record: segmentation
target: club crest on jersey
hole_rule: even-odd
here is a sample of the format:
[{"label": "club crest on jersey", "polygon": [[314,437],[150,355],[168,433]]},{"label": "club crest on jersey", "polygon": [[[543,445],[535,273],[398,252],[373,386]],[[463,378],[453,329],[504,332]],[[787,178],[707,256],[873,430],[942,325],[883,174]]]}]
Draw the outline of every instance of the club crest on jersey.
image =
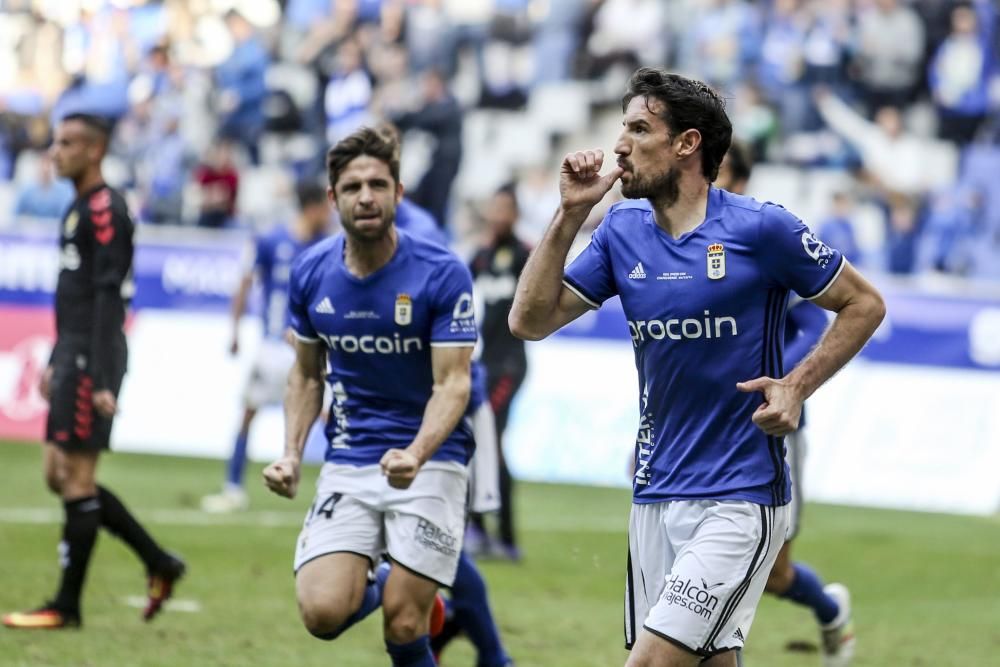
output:
[{"label": "club crest on jersey", "polygon": [[717,243],[713,243],[707,247],[707,275],[709,279],[717,280],[723,278],[726,272],[725,261],[725,254],[724,245]]},{"label": "club crest on jersey", "polygon": [[412,320],[412,298],[407,294],[398,294],[395,303],[395,322],[397,325],[404,326],[411,324]]},{"label": "club crest on jersey", "polygon": [[64,236],[68,238],[74,235],[79,223],[79,215],[78,213],[74,208],[66,218],[64,229]]}]

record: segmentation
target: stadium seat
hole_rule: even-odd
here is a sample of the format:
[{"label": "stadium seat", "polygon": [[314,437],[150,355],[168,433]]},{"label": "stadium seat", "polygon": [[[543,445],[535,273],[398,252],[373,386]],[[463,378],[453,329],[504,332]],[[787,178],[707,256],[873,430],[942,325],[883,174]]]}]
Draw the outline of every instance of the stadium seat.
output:
[{"label": "stadium seat", "polygon": [[562,134],[577,132],[586,128],[590,120],[590,98],[586,84],[579,82],[561,82],[541,85],[532,90],[528,105],[528,114],[533,125],[547,132]]},{"label": "stadium seat", "polygon": [[265,73],[265,80],[267,87],[271,90],[284,90],[290,95],[299,109],[309,109],[314,105],[318,90],[318,83],[315,73],[303,66],[287,62],[278,62],[269,66]]}]

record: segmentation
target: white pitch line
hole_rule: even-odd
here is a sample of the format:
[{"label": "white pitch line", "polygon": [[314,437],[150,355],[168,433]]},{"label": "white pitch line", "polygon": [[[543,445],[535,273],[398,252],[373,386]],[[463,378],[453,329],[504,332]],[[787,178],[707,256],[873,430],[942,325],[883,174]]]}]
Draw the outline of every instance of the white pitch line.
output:
[{"label": "white pitch line", "polygon": [[[222,526],[237,525],[275,527],[301,525],[305,511],[258,511],[229,514],[210,514],[196,510],[152,510],[140,512],[141,518],[150,522],[168,525],[195,526]],[[63,511],[53,508],[0,508],[0,523],[43,524],[63,523],[64,518]]]},{"label": "white pitch line", "polygon": [[[170,599],[164,603],[164,610],[175,612],[198,613],[202,611],[202,606],[198,601],[189,599]],[[140,609],[144,609],[147,603],[147,599],[139,596],[127,596],[122,600],[127,606]]]},{"label": "white pitch line", "polygon": [[[230,526],[295,527],[301,526],[305,511],[251,511],[226,514],[210,514],[194,509],[161,509],[140,511],[138,516],[144,521],[164,525],[199,527]],[[548,520],[535,516],[527,515],[519,521],[522,528],[544,532],[563,533],[624,533],[627,528],[627,509],[623,509],[621,517],[602,517],[598,519],[566,513]],[[0,524],[29,524],[42,525],[61,524],[64,520],[64,512],[55,508],[31,507],[0,508]]]}]

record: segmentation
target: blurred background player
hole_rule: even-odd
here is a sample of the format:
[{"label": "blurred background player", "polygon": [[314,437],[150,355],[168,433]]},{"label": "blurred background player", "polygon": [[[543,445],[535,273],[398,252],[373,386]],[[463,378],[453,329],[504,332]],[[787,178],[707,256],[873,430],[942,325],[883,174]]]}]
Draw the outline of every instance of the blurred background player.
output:
[{"label": "blurred background player", "polygon": [[[792,541],[798,533],[804,500],[802,491],[804,459],[807,452],[804,432],[806,411],[803,406],[798,429],[786,436],[786,454],[792,487],[788,539],[780,550],[765,587],[765,592],[812,609],[821,629],[823,663],[825,667],[846,667],[852,660],[855,642],[849,592],[843,584],[832,583],[824,587],[816,572],[807,564],[790,560]],[[818,343],[829,323],[826,312],[811,302],[792,294],[786,313],[784,361],[788,368],[795,368]],[[745,146],[734,141],[722,162],[715,186],[736,194],[745,194],[753,166],[752,158]]]},{"label": "blurred background player", "polygon": [[[438,662],[445,648],[454,638],[464,634],[475,647],[477,654],[477,667],[506,667],[514,664],[503,645],[489,602],[486,583],[471,557],[467,545],[463,543],[463,548],[450,596],[446,601],[445,622],[440,631],[433,634],[431,640],[432,650]],[[471,516],[497,512],[500,508],[499,475],[495,420],[487,395],[486,370],[478,360],[473,360],[471,365],[470,412],[476,448],[469,465],[469,508]]]},{"label": "blurred background player", "polygon": [[[401,229],[413,235],[447,248],[450,243],[444,226],[434,216],[431,212],[415,202],[408,196],[404,194],[395,210],[395,223],[396,229]],[[389,121],[382,120],[375,129],[378,133],[396,146],[401,155],[402,145],[402,135],[398,127]]]},{"label": "blurred background player", "polygon": [[276,227],[256,240],[253,263],[245,273],[232,302],[232,338],[230,354],[239,354],[239,327],[255,280],[260,284],[262,295],[263,340],[258,351],[245,392],[243,417],[226,469],[226,476],[222,492],[204,497],[201,504],[204,511],[218,513],[247,509],[249,500],[243,486],[247,457],[247,447],[250,427],[260,407],[281,404],[289,370],[295,360],[288,320],[287,297],[291,267],[301,253],[329,234],[331,219],[331,208],[324,187],[313,183],[302,183],[297,188],[298,216],[293,222]]},{"label": "blurred background player", "polygon": [[109,143],[109,125],[104,119],[84,114],[68,114],[57,124],[51,153],[58,175],[72,181],[77,197],[63,219],[60,243],[60,268],[55,300],[56,342],[39,391],[50,403],[44,451],[44,475],[49,488],[62,498],[66,516],[59,549],[62,572],[56,595],[36,610],[4,615],[3,624],[10,628],[55,629],[80,625],[82,589],[98,531],[101,526],[127,543],[143,562],[148,574],[148,600],[142,615],[147,622],[155,616],[185,570],[185,563],[160,547],[112,492],[96,483],[96,471],[100,453],[109,447],[113,418],[117,410],[117,397],[127,367],[127,348],[124,328],[126,311],[132,296],[133,224],[122,196],[105,184],[100,165]]},{"label": "blurred background player", "polygon": [[[394,666],[433,667],[428,622],[440,586],[452,586],[458,568],[467,494],[467,464],[474,445],[467,416],[470,394],[470,359],[477,335],[473,312],[471,276],[461,262],[445,249],[394,229],[395,209],[402,196],[397,145],[375,130],[364,127],[338,143],[327,156],[331,199],[336,204],[344,232],[309,249],[293,267],[288,300],[297,353],[285,395],[286,455],[264,470],[265,482],[274,493],[292,498],[296,495],[303,447],[322,405],[324,358],[329,363],[333,400],[327,431],[330,444],[313,503],[297,545],[295,563],[297,597],[304,625],[317,638],[331,640],[382,605],[386,648]],[[369,580],[369,573],[384,552],[397,565]]]},{"label": "blurred background player", "polygon": [[529,246],[517,237],[515,230],[520,213],[514,185],[509,183],[495,192],[484,212],[489,241],[475,254],[470,265],[477,292],[484,303],[481,362],[486,370],[488,397],[495,417],[496,441],[500,480],[499,540],[495,543],[487,532],[481,515],[474,515],[467,537],[469,541],[467,548],[471,553],[496,555],[516,561],[521,558],[515,530],[513,499],[513,480],[503,454],[503,438],[513,401],[527,374],[527,358],[524,342],[512,335],[507,322],[518,280],[531,252]]}]

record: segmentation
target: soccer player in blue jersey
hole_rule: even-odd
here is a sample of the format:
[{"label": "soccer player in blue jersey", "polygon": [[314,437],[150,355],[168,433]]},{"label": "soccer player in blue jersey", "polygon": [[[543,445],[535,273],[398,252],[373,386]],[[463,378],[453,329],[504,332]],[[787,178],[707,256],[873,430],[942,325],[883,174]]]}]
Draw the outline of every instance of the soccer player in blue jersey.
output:
[{"label": "soccer player in blue jersey", "polygon": [[247,460],[247,446],[250,427],[260,407],[281,404],[289,369],[294,359],[288,320],[287,299],[289,278],[292,264],[303,251],[329,234],[331,210],[325,188],[313,183],[302,183],[297,188],[298,217],[289,224],[277,226],[256,240],[253,257],[232,300],[232,340],[229,353],[236,355],[239,351],[239,328],[255,279],[260,283],[262,294],[262,318],[264,338],[256,356],[244,395],[244,410],[241,424],[226,469],[225,483],[221,492],[202,498],[202,509],[208,512],[219,513],[246,509],[249,501],[242,484]]},{"label": "soccer player in blue jersey", "polygon": [[[310,427],[321,410],[325,358],[334,396],[327,431],[330,444],[313,503],[298,541],[294,564],[298,602],[304,624],[315,637],[332,639],[382,605],[386,646],[393,665],[434,666],[428,635],[428,619],[439,585],[451,586],[459,563],[467,487],[467,465],[474,444],[466,415],[470,391],[470,359],[477,335],[473,312],[471,275],[450,251],[396,229],[392,221],[402,194],[397,146],[374,130],[365,127],[338,143],[328,154],[329,196],[339,211],[344,233],[317,244],[302,255],[293,267],[288,300],[296,354],[285,395],[286,443],[284,456],[264,470],[265,482],[274,493],[293,498],[297,491],[302,450]],[[384,551],[394,565],[370,582],[368,574]]]},{"label": "soccer player in blue jersey", "polygon": [[[623,100],[624,128],[616,144],[617,166],[602,177],[603,153],[599,150],[571,153],[563,160],[560,178],[561,207],[522,274],[509,320],[512,332],[525,339],[541,339],[614,295],[620,295],[634,346],[641,395],[626,580],[625,631],[629,667],[735,666],[769,573],[786,535],[790,491],[782,438],[797,428],[802,402],[859,351],[885,315],[880,294],[836,251],[820,243],[803,223],[781,207],[710,187],[732,138],[722,99],[704,83],[648,67],[634,72]],[[791,290],[838,314],[820,343],[792,373],[784,374],[782,347],[785,307]],[[569,246],[592,209],[620,178],[626,201],[612,206],[586,249],[564,270]]]},{"label": "soccer player in blue jersey", "polygon": [[[806,441],[804,436],[805,412],[803,408],[798,429],[787,436],[786,456],[791,484],[790,523],[786,542],[780,550],[765,587],[766,592],[812,609],[820,627],[824,667],[848,667],[853,657],[855,642],[849,592],[843,584],[835,583],[823,586],[821,579],[809,565],[791,560],[792,541],[798,533],[803,501],[803,466],[806,453]],[[784,359],[786,367],[795,368],[820,340],[829,322],[825,311],[807,300],[795,296],[789,299],[784,336]],[[715,186],[736,194],[744,195],[752,170],[752,159],[746,147],[734,140],[721,165]]]}]

